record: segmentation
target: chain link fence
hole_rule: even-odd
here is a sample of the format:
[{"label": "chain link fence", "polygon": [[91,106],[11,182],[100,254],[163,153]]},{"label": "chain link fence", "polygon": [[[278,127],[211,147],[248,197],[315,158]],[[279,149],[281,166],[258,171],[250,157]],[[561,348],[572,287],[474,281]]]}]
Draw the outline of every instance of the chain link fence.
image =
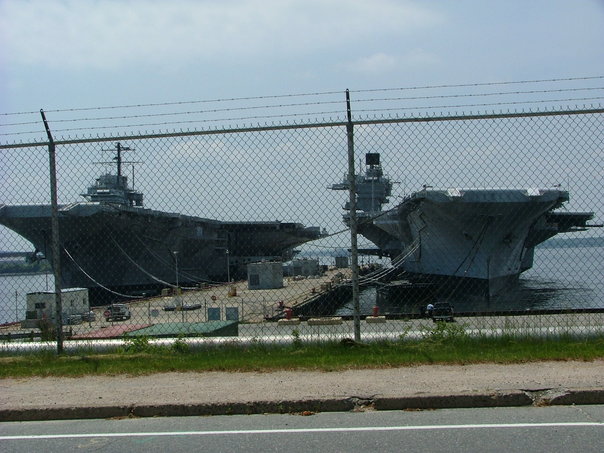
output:
[{"label": "chain link fence", "polygon": [[[173,338],[186,337],[209,341],[279,341],[352,338],[356,325],[363,340],[419,335],[436,320],[453,320],[470,332],[555,334],[601,332],[604,325],[604,238],[599,227],[604,212],[603,109],[535,113],[363,120],[350,123],[354,136],[347,134],[347,122],[343,122],[56,141],[61,297],[61,320],[56,317],[47,143],[0,146],[2,198],[0,203],[0,344],[7,348],[52,339],[57,326],[62,326],[66,340],[94,342],[125,337]],[[352,247],[350,227],[358,231],[358,247]],[[349,179],[349,157],[357,175]]]}]

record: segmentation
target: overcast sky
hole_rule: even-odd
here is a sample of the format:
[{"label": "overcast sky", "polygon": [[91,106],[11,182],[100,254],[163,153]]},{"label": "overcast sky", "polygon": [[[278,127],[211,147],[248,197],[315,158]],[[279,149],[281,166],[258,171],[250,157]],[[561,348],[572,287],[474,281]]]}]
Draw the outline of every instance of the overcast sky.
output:
[{"label": "overcast sky", "polygon": [[[10,113],[45,110],[179,102],[203,100],[353,90],[604,76],[604,0],[202,0],[0,0],[0,125],[21,120]],[[590,179],[594,197],[576,194],[584,209],[603,211],[591,201],[601,200],[602,164],[595,165],[598,174]],[[96,167],[81,175],[73,189],[60,195],[72,199],[96,173]],[[334,220],[323,227],[341,228],[340,199],[333,195],[330,212]],[[39,139],[45,140],[37,113],[25,128],[38,130]],[[220,216],[213,210],[189,206],[188,214]],[[11,182],[0,163],[0,186],[21,187]],[[21,202],[30,202],[33,195],[3,191]],[[3,134],[2,144],[22,140],[23,136]],[[322,190],[340,178],[314,184]],[[602,87],[601,80],[589,80],[588,86]],[[584,94],[597,100],[602,91]],[[88,157],[76,162],[90,164],[94,159]],[[447,183],[467,182],[457,176]],[[148,199],[165,209],[150,193]],[[11,171],[25,171],[18,164]],[[304,222],[316,221],[292,216]],[[254,205],[242,198],[241,204]],[[467,181],[478,185],[484,181]]]},{"label": "overcast sky", "polygon": [[0,0],[0,113],[97,106],[296,93],[331,90],[383,88],[422,85],[591,76],[604,74],[604,0],[426,0],[95,0]]}]

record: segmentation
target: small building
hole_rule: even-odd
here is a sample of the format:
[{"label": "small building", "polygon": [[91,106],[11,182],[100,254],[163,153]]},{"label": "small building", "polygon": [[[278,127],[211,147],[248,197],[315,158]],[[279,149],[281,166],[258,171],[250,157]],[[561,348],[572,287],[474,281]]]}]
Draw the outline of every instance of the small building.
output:
[{"label": "small building", "polygon": [[344,268],[348,268],[349,266],[349,261],[348,256],[336,256],[335,259],[335,267],[339,269]]},{"label": "small building", "polygon": [[283,287],[283,266],[281,262],[261,262],[259,263],[251,263],[247,265],[248,283],[248,289],[252,290],[255,289],[277,289]]},{"label": "small building", "polygon": [[306,276],[304,277],[312,276],[321,275],[321,269],[319,265],[319,261],[316,259],[299,259],[291,261],[290,275],[297,276]]},{"label": "small building", "polygon": [[[56,300],[54,291],[37,292],[27,293],[26,298],[26,318],[22,323],[22,327],[27,328],[36,327],[39,320],[45,319],[52,320],[56,319]],[[84,288],[69,288],[61,290],[62,313],[64,318],[69,316],[87,314],[90,310],[88,289]]]}]

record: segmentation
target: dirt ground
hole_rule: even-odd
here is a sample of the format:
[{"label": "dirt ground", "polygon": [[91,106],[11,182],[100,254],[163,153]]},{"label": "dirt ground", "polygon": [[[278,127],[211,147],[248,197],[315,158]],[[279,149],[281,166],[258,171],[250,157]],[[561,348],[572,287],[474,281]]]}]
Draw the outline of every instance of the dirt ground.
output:
[{"label": "dirt ground", "polygon": [[94,407],[115,404],[129,405],[198,404],[233,402],[276,401],[356,397],[361,398],[439,395],[517,390],[536,391],[551,389],[604,389],[604,359],[591,362],[560,361],[504,365],[488,364],[458,366],[434,365],[386,369],[352,370],[338,372],[286,371],[259,373],[254,372],[238,373],[216,372],[190,373],[164,373],[145,376],[91,376],[76,378],[61,377],[0,379],[0,409],[76,407]]}]

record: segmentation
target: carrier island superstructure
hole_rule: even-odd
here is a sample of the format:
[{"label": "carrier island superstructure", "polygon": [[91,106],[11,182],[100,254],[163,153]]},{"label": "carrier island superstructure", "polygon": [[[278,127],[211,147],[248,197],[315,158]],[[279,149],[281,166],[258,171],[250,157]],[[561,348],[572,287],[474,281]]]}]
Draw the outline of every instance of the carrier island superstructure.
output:
[{"label": "carrier island superstructure", "polygon": [[[367,153],[364,173],[355,175],[355,183],[358,232],[377,246],[376,254],[391,258],[392,264],[410,279],[432,283],[441,294],[463,293],[468,292],[493,297],[517,281],[520,274],[533,266],[534,246],[560,233],[583,231],[594,214],[590,212],[573,212],[557,211],[569,198],[568,191],[555,189],[473,189],[451,188],[442,190],[425,187],[404,197],[402,201],[391,209],[383,209],[392,193],[392,181],[383,173],[379,153]],[[346,176],[342,182],[331,186],[332,190],[350,190]],[[343,220],[350,225],[350,205],[346,202]]]},{"label": "carrier island superstructure", "polygon": [[[264,260],[290,260],[295,252],[294,247],[323,236],[319,227],[306,227],[302,224],[277,221],[223,221],[143,208],[143,194],[131,188],[121,170],[123,147],[118,143],[115,159],[117,166],[116,174],[107,173],[100,176],[84,195],[85,201],[59,206],[59,221],[62,276],[62,288],[78,287],[89,288],[92,304],[105,303],[114,296],[145,293],[150,294],[160,288],[177,284],[184,287],[197,285],[207,282],[225,282],[228,276],[234,278],[243,274],[248,263]],[[51,234],[51,205],[0,205],[0,223],[14,231],[33,244],[35,251],[31,256],[44,256],[52,261]]]}]

